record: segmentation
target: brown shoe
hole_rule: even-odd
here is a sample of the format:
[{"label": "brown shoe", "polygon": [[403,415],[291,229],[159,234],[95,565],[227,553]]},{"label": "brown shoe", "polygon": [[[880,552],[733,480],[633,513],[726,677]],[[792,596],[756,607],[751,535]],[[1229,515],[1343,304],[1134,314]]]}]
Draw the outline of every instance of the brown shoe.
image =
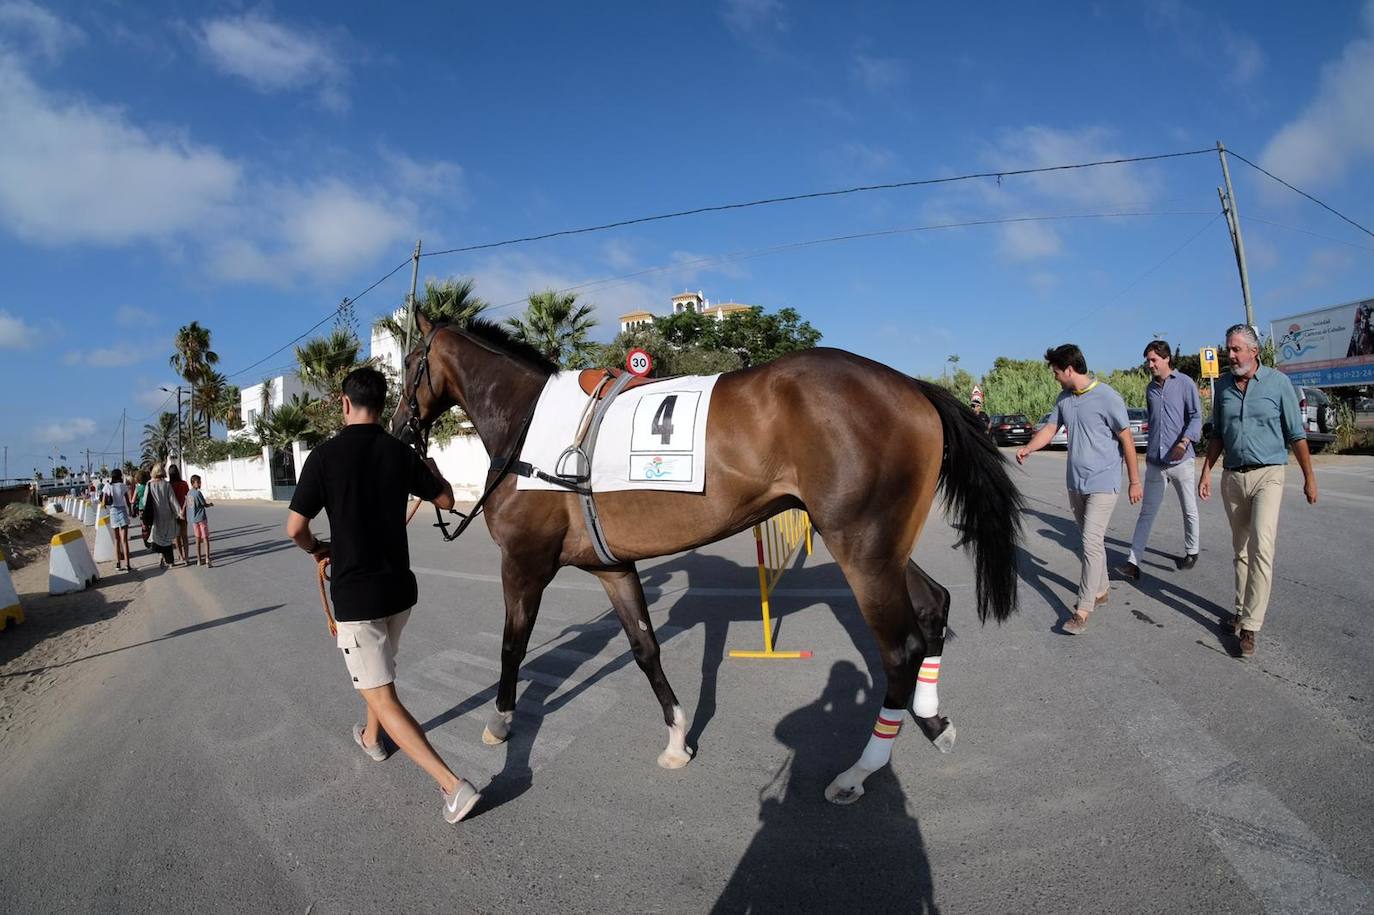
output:
[{"label": "brown shoe", "polygon": [[1132,581],[1138,581],[1140,578],[1140,571],[1137,564],[1129,562],[1125,562],[1117,567],[1116,571],[1122,578]]},{"label": "brown shoe", "polygon": [[1239,614],[1231,613],[1223,620],[1223,626],[1235,636],[1240,637],[1242,630]]},{"label": "brown shoe", "polygon": [[1065,633],[1073,635],[1079,635],[1085,630],[1088,619],[1088,614],[1084,613],[1075,613],[1069,620],[1064,623],[1063,628]]},{"label": "brown shoe", "polygon": [[1108,602],[1110,593],[1110,589],[1109,589],[1101,594],[1096,596],[1094,607],[1099,606]]},{"label": "brown shoe", "polygon": [[1256,632],[1252,630],[1242,630],[1240,636],[1239,645],[1241,658],[1250,658],[1254,656],[1256,645]]}]

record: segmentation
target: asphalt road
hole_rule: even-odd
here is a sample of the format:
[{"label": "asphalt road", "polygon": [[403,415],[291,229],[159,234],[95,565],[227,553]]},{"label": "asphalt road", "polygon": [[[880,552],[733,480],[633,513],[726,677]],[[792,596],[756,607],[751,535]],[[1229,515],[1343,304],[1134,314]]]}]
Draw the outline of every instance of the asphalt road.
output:
[{"label": "asphalt road", "polygon": [[[881,697],[871,640],[825,547],[786,574],[774,599],[781,648],[812,649],[809,661],[732,661],[725,651],[761,645],[752,541],[747,536],[642,565],[668,673],[689,716],[697,760],[679,772],[656,767],[666,729],[596,581],[566,569],[547,593],[522,680],[515,735],[506,747],[488,748],[479,739],[496,680],[502,617],[497,552],[479,524],[456,546],[419,527],[411,543],[423,596],[403,639],[398,688],[440,752],[486,791],[476,816],[453,828],[439,818],[439,792],[403,756],[373,764],[350,743],[349,728],[361,712],[319,609],[311,563],[280,536],[284,505],[216,505],[216,568],[151,572],[107,643],[69,667],[73,687],[50,719],[0,745],[0,910],[19,912],[660,912],[747,911],[1352,912],[1374,908],[1374,689],[1368,566],[1374,510],[1374,460],[1323,461],[1321,504],[1307,507],[1292,467],[1280,527],[1275,592],[1255,660],[1234,660],[1217,624],[1231,600],[1228,529],[1218,500],[1204,506],[1202,561],[1189,573],[1172,567],[1183,540],[1178,505],[1165,501],[1140,586],[1119,582],[1082,637],[1060,632],[1078,575],[1059,453],[1040,453],[1015,474],[1028,498],[1020,611],[1007,625],[980,627],[973,612],[971,565],[939,518],[929,524],[915,558],[955,594],[940,697],[959,730],[959,746],[942,756],[909,725],[898,739],[891,769],[870,777],[866,797],[850,808],[826,804],[821,790],[863,747]],[[1123,557],[1136,513],[1122,498],[1109,531],[1113,562]]]}]

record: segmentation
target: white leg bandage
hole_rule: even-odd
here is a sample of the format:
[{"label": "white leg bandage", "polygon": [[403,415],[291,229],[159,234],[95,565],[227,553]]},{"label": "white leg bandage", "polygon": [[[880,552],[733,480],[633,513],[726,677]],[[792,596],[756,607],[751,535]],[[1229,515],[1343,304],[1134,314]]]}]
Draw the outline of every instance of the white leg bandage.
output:
[{"label": "white leg bandage", "polygon": [[939,707],[937,690],[941,661],[941,656],[933,656],[924,659],[918,674],[913,709],[915,715],[922,718],[936,717]]},{"label": "white leg bandage", "polygon": [[834,803],[847,804],[857,800],[863,793],[863,782],[873,772],[888,764],[891,758],[893,741],[900,731],[906,710],[882,708],[878,716],[872,734],[858,762],[849,769],[837,776],[825,792],[827,799]]}]

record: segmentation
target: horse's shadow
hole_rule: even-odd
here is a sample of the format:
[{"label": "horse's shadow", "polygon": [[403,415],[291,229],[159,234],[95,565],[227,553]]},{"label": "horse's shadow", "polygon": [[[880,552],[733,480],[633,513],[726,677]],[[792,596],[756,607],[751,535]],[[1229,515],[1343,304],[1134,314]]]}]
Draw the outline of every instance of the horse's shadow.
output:
[{"label": "horse's shadow", "polygon": [[852,760],[854,724],[876,714],[881,694],[871,688],[873,682],[849,661],[836,661],[822,695],[816,701],[786,715],[774,730],[775,737],[790,751],[787,759],[760,792],[759,828],[711,911],[730,912],[786,910],[935,913],[933,882],[919,824],[907,811],[906,797],[890,765],[869,776],[858,809],[833,805],[824,800],[823,791],[830,778]]}]

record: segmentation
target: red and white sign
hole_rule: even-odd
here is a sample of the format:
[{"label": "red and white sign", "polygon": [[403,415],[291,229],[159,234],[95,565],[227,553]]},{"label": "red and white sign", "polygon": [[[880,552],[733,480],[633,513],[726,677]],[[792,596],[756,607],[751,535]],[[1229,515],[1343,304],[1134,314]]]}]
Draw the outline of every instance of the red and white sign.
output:
[{"label": "red and white sign", "polygon": [[637,348],[629,351],[626,360],[626,369],[636,376],[647,376],[652,370],[652,359],[645,350]]}]

